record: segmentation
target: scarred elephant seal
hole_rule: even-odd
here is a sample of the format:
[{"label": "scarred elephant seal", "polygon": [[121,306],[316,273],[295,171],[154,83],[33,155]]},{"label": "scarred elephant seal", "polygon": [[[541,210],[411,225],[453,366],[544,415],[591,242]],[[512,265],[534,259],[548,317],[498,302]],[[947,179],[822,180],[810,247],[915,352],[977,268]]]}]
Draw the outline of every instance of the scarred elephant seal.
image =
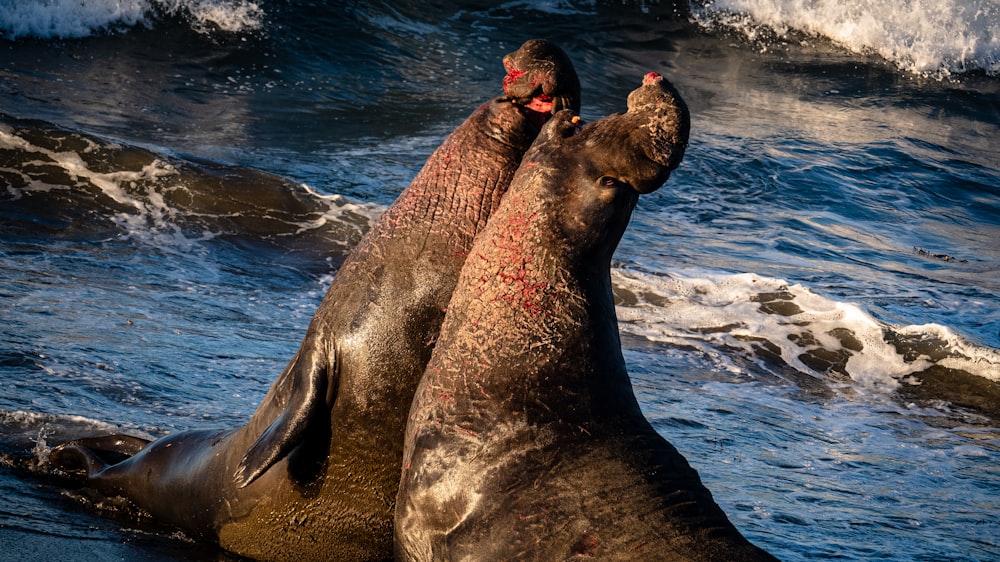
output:
[{"label": "scarred elephant seal", "polygon": [[380,561],[392,557],[393,508],[399,480],[404,429],[415,386],[426,365],[460,269],[473,240],[503,196],[523,156],[546,119],[561,108],[579,109],[579,83],[571,62],[559,48],[543,40],[531,40],[505,58],[504,95],[482,105],[432,154],[425,166],[344,262],[311,322],[300,348],[245,426],[234,429],[180,432],[149,443],[133,437],[114,435],[82,439],[62,445],[51,453],[52,464],[85,480],[85,484],[104,493],[123,496],[161,522],[173,524],[192,535],[218,541],[226,550],[257,559]]},{"label": "scarred elephant seal", "polygon": [[668,81],[651,72],[628,98],[628,111],[599,120],[577,132],[572,111],[559,112],[546,126],[523,161],[503,202],[474,244],[454,291],[433,356],[416,392],[408,423],[396,517],[396,558],[406,561],[457,560],[686,560],[707,561],[774,560],[739,534],[681,454],[654,430],[639,410],[622,355],[610,281],[610,261],[640,194],[658,189],[681,160],[688,140],[689,118],[685,104]]}]

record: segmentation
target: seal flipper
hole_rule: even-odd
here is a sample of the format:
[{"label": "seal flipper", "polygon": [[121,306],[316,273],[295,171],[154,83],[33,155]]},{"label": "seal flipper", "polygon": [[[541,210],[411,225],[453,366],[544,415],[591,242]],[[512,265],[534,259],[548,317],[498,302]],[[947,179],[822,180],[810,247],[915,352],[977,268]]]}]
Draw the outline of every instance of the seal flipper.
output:
[{"label": "seal flipper", "polygon": [[71,442],[59,446],[52,450],[49,457],[49,461],[53,466],[75,478],[85,481],[96,476],[110,465],[98,456],[88,447]]},{"label": "seal flipper", "polygon": [[56,468],[73,476],[89,478],[110,466],[133,456],[151,442],[149,440],[124,434],[110,434],[99,436],[76,439],[60,445],[52,450],[49,456],[49,462]]},{"label": "seal flipper", "polygon": [[297,355],[289,371],[293,378],[289,402],[278,416],[265,430],[245,454],[238,465],[234,478],[238,488],[245,488],[304,441],[309,433],[310,423],[329,423],[328,407],[334,397],[328,395],[329,380],[325,358],[322,354],[309,353],[306,360],[301,359],[303,354]]},{"label": "seal flipper", "polygon": [[[109,434],[97,436],[75,439],[65,444],[81,446],[104,455],[121,455],[122,459],[133,456],[150,443],[150,440],[129,435],[123,434]],[[108,459],[112,464],[121,461]]]},{"label": "seal flipper", "polygon": [[55,467],[76,479],[86,481],[94,478],[114,463],[109,463],[99,456],[96,450],[75,441],[71,441],[58,446],[49,453],[49,462]]}]

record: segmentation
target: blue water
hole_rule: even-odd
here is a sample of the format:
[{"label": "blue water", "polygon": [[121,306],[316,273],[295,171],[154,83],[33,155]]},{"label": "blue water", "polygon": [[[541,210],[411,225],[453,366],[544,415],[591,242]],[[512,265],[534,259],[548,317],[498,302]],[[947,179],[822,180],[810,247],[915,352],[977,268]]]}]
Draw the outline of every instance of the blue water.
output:
[{"label": "blue water", "polygon": [[144,436],[243,424],[295,350],[337,267],[375,217],[390,204],[445,136],[500,85],[502,56],[530,37],[547,37],[569,52],[581,76],[586,120],[623,110],[625,97],[651,69],[672,79],[692,109],[692,137],[685,160],[663,189],[642,199],[616,255],[613,274],[625,355],[641,405],[655,427],[689,459],[740,531],[783,560],[1000,560],[1000,147],[999,10],[990,1],[958,0],[935,7],[931,17],[905,2],[817,4],[810,9],[779,0],[705,3],[525,2],[457,7],[397,1],[315,7],[303,3],[212,0],[58,3],[37,7],[0,0],[0,497],[0,559],[221,559],[226,555],[80,491],[68,492],[44,477],[48,448],[79,432],[116,428]]}]

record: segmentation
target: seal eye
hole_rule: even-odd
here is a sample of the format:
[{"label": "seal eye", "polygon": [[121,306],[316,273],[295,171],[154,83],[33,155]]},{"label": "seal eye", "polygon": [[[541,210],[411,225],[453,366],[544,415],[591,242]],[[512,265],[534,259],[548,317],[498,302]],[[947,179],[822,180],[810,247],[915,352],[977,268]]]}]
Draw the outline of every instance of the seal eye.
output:
[{"label": "seal eye", "polygon": [[609,188],[619,187],[624,185],[624,182],[610,176],[603,176],[598,179],[598,185],[602,187]]}]

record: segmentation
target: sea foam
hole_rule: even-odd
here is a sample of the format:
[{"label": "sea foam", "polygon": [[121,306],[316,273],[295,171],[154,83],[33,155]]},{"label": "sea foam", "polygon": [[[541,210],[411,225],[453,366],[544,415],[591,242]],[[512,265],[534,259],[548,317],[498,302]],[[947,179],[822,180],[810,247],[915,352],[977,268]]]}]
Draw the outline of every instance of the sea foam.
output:
[{"label": "sea foam", "polygon": [[0,2],[0,35],[8,39],[23,37],[49,38],[80,38],[103,32],[120,32],[139,25],[151,28],[159,17],[180,17],[199,33],[211,33],[216,30],[227,32],[247,32],[259,29],[264,25],[264,12],[258,3],[247,0],[91,0],[84,2],[77,0],[50,0],[43,2],[31,0],[10,0]]},{"label": "sea foam", "polygon": [[899,326],[880,321],[858,305],[822,296],[802,285],[751,273],[733,274],[693,271],[689,272],[653,273],[617,268],[611,271],[622,332],[700,353],[718,368],[741,375],[745,368],[735,358],[746,357],[764,370],[780,376],[784,366],[827,382],[852,381],[853,388],[894,390],[901,384],[915,384],[909,376],[936,365],[1000,382],[1000,355],[995,350],[972,344],[945,326],[935,324]]},{"label": "sea foam", "polygon": [[[59,129],[24,129],[0,123],[0,150],[6,150],[6,158],[0,161],[0,174],[9,178],[6,185],[0,184],[0,194],[13,201],[50,193],[49,208],[87,206],[99,216],[106,216],[121,230],[122,236],[170,251],[190,252],[201,243],[223,234],[258,236],[267,239],[310,239],[327,251],[339,246],[344,253],[357,242],[385,209],[381,204],[353,201],[341,195],[320,193],[307,186],[254,170],[243,170],[204,162],[199,165],[146,150]],[[129,162],[125,169],[106,167],[109,161]],[[228,179],[219,185],[218,174],[228,174]],[[87,221],[91,222],[96,215],[87,215]]]},{"label": "sea foam", "polygon": [[692,15],[696,22],[707,27],[721,26],[734,29],[753,41],[759,39],[765,29],[775,33],[783,40],[792,31],[823,37],[853,52],[880,55],[904,70],[921,75],[942,78],[979,69],[992,76],[1000,75],[1000,5],[994,0],[891,0],[887,2],[867,0],[697,0],[692,5]]}]

